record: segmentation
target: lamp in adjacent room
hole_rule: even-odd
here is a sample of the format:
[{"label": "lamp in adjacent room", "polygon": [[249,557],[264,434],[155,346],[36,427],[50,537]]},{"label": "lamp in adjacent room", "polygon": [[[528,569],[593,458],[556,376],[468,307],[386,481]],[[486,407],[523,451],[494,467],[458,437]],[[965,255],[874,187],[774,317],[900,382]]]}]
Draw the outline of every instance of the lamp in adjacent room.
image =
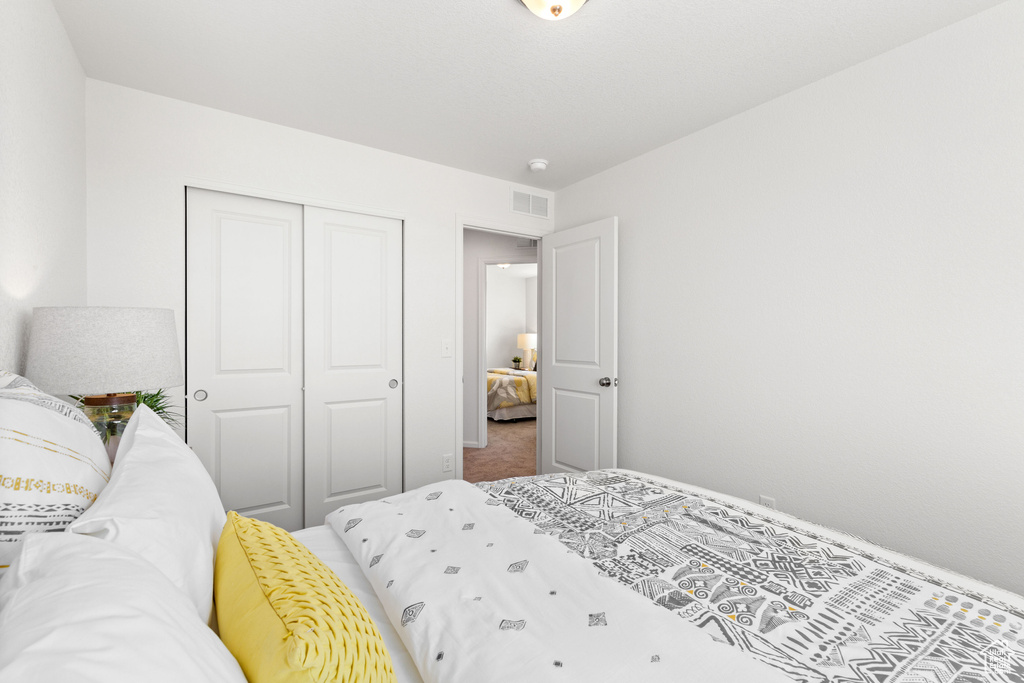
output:
[{"label": "lamp in adjacent room", "polygon": [[527,359],[526,364],[526,369],[535,370],[533,359],[533,352],[537,345],[537,337],[536,333],[523,333],[518,335],[517,340],[517,348],[524,350],[524,357]]},{"label": "lamp in adjacent room", "polygon": [[83,409],[103,437],[112,461],[122,433],[136,406],[135,391],[173,387],[184,384],[173,311],[169,309],[113,307],[34,307],[25,376],[42,390],[52,394],[83,396]]}]

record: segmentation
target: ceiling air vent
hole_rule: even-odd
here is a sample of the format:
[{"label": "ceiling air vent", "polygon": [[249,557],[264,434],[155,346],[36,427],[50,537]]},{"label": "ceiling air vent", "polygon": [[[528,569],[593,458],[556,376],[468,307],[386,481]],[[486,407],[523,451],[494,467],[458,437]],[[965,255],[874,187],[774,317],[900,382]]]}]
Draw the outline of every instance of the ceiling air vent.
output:
[{"label": "ceiling air vent", "polygon": [[549,216],[549,202],[548,198],[527,193],[515,190],[512,190],[512,211],[518,213],[547,219]]}]

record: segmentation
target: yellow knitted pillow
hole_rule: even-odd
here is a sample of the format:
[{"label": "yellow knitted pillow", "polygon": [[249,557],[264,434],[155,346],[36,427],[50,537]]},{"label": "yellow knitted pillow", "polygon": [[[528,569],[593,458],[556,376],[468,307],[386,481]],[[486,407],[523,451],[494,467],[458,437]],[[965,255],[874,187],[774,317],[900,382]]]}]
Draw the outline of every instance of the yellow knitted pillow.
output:
[{"label": "yellow knitted pillow", "polygon": [[214,580],[215,604],[221,639],[236,658],[250,683],[396,682],[392,663],[378,630],[360,602],[327,566],[288,533],[274,525],[229,512],[218,546]]}]

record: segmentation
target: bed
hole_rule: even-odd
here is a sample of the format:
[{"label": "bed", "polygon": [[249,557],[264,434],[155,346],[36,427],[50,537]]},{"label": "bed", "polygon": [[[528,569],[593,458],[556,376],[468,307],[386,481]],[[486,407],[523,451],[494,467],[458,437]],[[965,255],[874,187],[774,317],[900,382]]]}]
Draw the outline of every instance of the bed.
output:
[{"label": "bed", "polygon": [[[628,593],[636,610],[641,602],[674,618],[663,624],[669,645],[660,641],[652,618],[640,632],[639,643],[626,648],[631,633],[619,634],[620,644],[597,668],[612,673],[632,653],[629,669],[641,680],[661,680],[650,672],[671,666],[676,680],[754,680],[911,682],[1024,681],[1024,599],[834,531],[724,495],[650,475],[620,470],[575,474],[548,475],[475,485],[448,482],[380,501],[342,509],[328,517],[379,595],[392,622],[401,625],[407,608],[425,601],[416,622],[432,610],[440,621],[420,643],[408,623],[401,631],[427,680],[474,680],[444,668],[450,655],[472,669],[501,658],[487,643],[507,650],[499,632],[477,633],[478,619],[466,634],[459,625],[473,599],[491,589],[457,583],[464,570],[447,577],[443,571],[494,550],[488,544],[506,544],[510,528],[534,540],[501,559],[562,554],[566,562],[540,580],[540,598],[586,576],[566,580],[568,561],[586,566],[595,579],[575,619],[581,630],[603,629],[624,617],[621,605],[605,610],[595,595],[609,596],[615,587]],[[508,659],[534,655],[539,667],[527,675],[499,680],[546,680],[533,677],[559,661],[564,669],[579,669],[586,661],[568,661],[561,638],[545,633]],[[713,673],[688,679],[697,665],[690,650],[682,651],[683,663],[670,660],[692,631],[707,637],[701,653],[713,652]],[[495,622],[503,606],[529,630],[537,619],[551,620],[551,611],[516,612],[514,604],[527,602],[518,590],[484,623]],[[722,676],[727,651],[761,666],[754,678]],[[506,533],[470,540],[483,521],[502,516]],[[491,574],[495,585],[506,579],[511,568],[498,561]],[[404,528],[425,532],[414,538],[400,533]],[[439,578],[450,580],[439,589],[430,582]],[[625,680],[590,676],[571,680]],[[399,582],[406,588],[392,597]],[[445,652],[443,660],[428,654]]]},{"label": "bed", "polygon": [[[421,683],[473,681],[612,681],[960,683],[1024,681],[1024,598],[746,501],[652,475],[623,470],[544,475],[477,484],[447,480],[377,501],[341,507],[318,526],[288,534],[266,523],[224,512],[209,477],[190,450],[146,408],[133,415],[110,472],[101,476],[85,461],[106,457],[86,422],[49,408],[29,394],[7,396],[0,376],[0,430],[23,436],[0,440],[0,494],[56,495],[36,487],[13,488],[20,452],[67,467],[59,495],[92,496],[75,474],[109,480],[76,519],[48,521],[61,533],[24,533],[18,544],[0,536],[11,565],[0,578],[0,681],[38,680],[243,682],[376,680]],[[27,434],[50,444],[40,450]],[[0,500],[0,514],[14,504]]]},{"label": "bed", "polygon": [[537,417],[537,375],[536,371],[501,368],[489,368],[487,372],[486,386],[487,404],[487,417],[496,420],[510,420]]}]

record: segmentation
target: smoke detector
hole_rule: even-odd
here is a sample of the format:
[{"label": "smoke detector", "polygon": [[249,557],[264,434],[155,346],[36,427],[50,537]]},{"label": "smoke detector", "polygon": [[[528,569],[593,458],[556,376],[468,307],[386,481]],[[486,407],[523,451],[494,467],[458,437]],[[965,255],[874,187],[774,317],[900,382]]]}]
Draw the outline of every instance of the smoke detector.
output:
[{"label": "smoke detector", "polygon": [[547,169],[548,163],[546,159],[534,159],[529,162],[529,167],[532,172],[541,172]]}]

